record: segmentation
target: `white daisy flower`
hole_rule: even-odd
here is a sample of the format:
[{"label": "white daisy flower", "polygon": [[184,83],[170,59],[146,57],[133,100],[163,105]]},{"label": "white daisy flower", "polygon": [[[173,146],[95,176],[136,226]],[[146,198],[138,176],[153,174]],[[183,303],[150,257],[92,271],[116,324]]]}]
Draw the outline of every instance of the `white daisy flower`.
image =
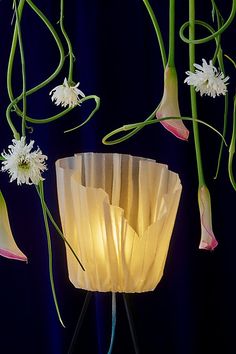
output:
[{"label": "white daisy flower", "polygon": [[227,83],[229,76],[225,77],[223,72],[218,72],[216,68],[213,65],[211,59],[208,65],[206,60],[202,58],[202,66],[198,64],[193,64],[196,69],[194,73],[187,70],[186,74],[189,75],[184,81],[186,84],[194,86],[196,91],[200,91],[200,96],[206,95],[210,96],[214,98],[220,95],[225,95],[227,91]]},{"label": "white daisy flower", "polygon": [[42,154],[41,150],[38,147],[37,150],[31,152],[33,147],[34,141],[30,141],[28,145],[25,142],[25,137],[21,137],[20,140],[13,139],[12,142],[13,144],[8,146],[8,153],[4,152],[0,155],[5,159],[2,163],[3,166],[1,168],[2,171],[7,171],[10,176],[10,182],[17,180],[17,184],[20,185],[25,183],[29,185],[34,184],[38,185],[39,181],[44,180],[41,175],[43,171],[47,170],[45,163],[47,156]]},{"label": "white daisy flower", "polygon": [[81,101],[79,96],[84,97],[85,97],[85,95],[78,87],[80,83],[78,83],[74,86],[69,86],[67,79],[68,78],[65,78],[63,84],[55,87],[48,95],[52,95],[51,99],[57,105],[61,105],[63,107],[67,107],[67,106],[71,107],[75,107],[75,106],[80,104]]}]

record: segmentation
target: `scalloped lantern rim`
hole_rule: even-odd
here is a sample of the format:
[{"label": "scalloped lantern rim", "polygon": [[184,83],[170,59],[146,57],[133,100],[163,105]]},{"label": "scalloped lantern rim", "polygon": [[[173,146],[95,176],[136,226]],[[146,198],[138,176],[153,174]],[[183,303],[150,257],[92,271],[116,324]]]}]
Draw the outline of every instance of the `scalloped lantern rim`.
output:
[{"label": "scalloped lantern rim", "polygon": [[88,290],[106,292],[141,292],[154,290],[162,276],[182,188],[178,174],[168,170],[167,165],[159,164],[153,160],[121,154],[81,153],[68,158],[59,159],[56,163],[58,197],[61,220],[64,234],[73,249],[77,252],[86,271],[84,273],[67,247],[67,258],[69,277],[74,286]]}]

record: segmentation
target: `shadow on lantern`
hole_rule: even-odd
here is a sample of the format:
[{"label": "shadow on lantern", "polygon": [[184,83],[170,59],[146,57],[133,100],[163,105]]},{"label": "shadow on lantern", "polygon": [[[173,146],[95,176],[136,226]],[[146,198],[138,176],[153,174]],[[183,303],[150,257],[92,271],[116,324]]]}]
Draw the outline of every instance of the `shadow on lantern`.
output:
[{"label": "shadow on lantern", "polygon": [[116,316],[116,307],[115,292],[123,293],[124,302],[135,350],[138,354],[138,349],[131,317],[125,293],[139,293],[154,290],[162,277],[171,236],[179,203],[182,188],[178,175],[168,170],[168,166],[158,163],[154,160],[122,154],[100,153],[82,153],[66,158],[62,158],[56,162],[57,185],[60,215],[64,234],[75,252],[79,255],[85,270],[84,272],[68,248],[67,253],[68,272],[70,280],[75,287],[84,289],[88,291],[74,337],[74,341],[78,333],[91,296],[91,291],[112,292],[112,331],[110,347],[107,353],[111,353],[114,339]]}]

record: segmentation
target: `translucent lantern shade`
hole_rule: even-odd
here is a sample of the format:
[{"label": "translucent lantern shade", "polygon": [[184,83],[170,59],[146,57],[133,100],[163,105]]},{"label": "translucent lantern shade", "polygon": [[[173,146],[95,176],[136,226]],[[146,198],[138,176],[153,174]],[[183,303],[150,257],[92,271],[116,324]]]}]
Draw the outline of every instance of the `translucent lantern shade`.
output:
[{"label": "translucent lantern shade", "polygon": [[169,171],[167,166],[148,159],[121,154],[83,153],[56,161],[57,187],[60,215],[64,235],[74,250],[78,255],[86,271],[83,271],[68,247],[66,248],[69,277],[75,287],[93,291],[132,292],[141,292],[154,290],[162,276],[178,207],[182,188],[179,177],[176,173]]}]

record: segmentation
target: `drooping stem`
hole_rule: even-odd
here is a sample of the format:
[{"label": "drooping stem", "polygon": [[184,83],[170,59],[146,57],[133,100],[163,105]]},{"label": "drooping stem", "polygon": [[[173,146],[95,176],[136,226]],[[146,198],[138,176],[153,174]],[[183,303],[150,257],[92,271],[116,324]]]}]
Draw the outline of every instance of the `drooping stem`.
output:
[{"label": "drooping stem", "polygon": [[[221,72],[225,73],[224,65],[223,52],[220,42],[221,36],[220,34],[216,39],[218,43],[214,56],[212,60],[213,65],[217,57],[218,60],[219,66]],[[228,119],[228,108],[229,96],[227,91],[224,98],[224,106],[223,127],[223,134],[224,138],[226,136]],[[222,27],[223,23],[223,19],[219,10],[214,0],[210,0],[212,1],[213,10],[215,11],[217,20],[217,28],[219,29]],[[217,163],[216,172],[214,178],[215,179],[216,179],[219,173],[222,158],[223,148],[223,143],[221,142],[219,150]]]},{"label": "drooping stem", "polygon": [[64,27],[64,0],[61,0],[60,3],[60,22],[59,20],[61,30],[64,37],[66,41],[68,47],[69,57],[69,67],[68,80],[69,84],[72,84],[73,82],[73,69],[74,57],[72,45],[68,35]]},{"label": "drooping stem", "polygon": [[168,66],[173,67],[175,66],[175,0],[170,0],[169,3],[169,43],[168,62]]},{"label": "drooping stem", "polygon": [[[12,70],[14,61],[15,53],[18,37],[18,32],[17,25],[15,25],[13,36],[10,53],[8,61],[7,76],[7,88],[9,97],[12,102],[14,99],[14,97],[12,91],[12,86],[11,82],[12,76]],[[20,0],[17,10],[18,19],[20,22],[25,2],[25,0]],[[15,10],[16,12],[16,7]]]},{"label": "drooping stem", "polygon": [[25,129],[26,123],[25,119],[27,106],[26,97],[26,77],[25,60],[23,44],[21,30],[20,20],[17,7],[16,0],[14,0],[14,5],[16,20],[16,25],[18,36],[19,45],[21,62],[22,78],[22,97],[23,103],[22,122],[22,136],[25,136]]},{"label": "drooping stem", "polygon": [[[192,117],[183,117],[185,116],[177,117],[166,117],[160,118],[157,120],[153,115],[152,119],[147,120],[130,124],[127,124],[120,127],[107,134],[102,140],[103,144],[107,145],[111,145],[119,143],[125,140],[126,140],[128,135],[133,133],[134,130],[139,130],[145,127],[146,126],[154,124],[158,124],[162,121],[173,119],[179,120],[178,119],[194,122]],[[207,127],[219,135],[219,136],[227,148],[227,144],[225,139],[223,135],[215,128],[206,122],[195,118],[194,120],[198,123],[199,123]],[[109,139],[114,136],[114,135],[130,131],[131,129],[131,133],[127,133],[126,135],[116,139],[112,140],[107,140]]]},{"label": "drooping stem", "polygon": [[236,138],[236,94],[234,97],[234,101],[233,118],[233,128],[229,150],[228,165],[228,172],[231,183],[236,192],[236,181],[233,172],[233,160],[235,152]]},{"label": "drooping stem", "polygon": [[[23,8],[26,1],[28,4],[44,23],[51,33],[56,43],[59,50],[60,56],[59,64],[53,73],[45,80],[36,86],[25,92],[25,96],[31,95],[36,92],[40,89],[45,86],[57,76],[63,66],[64,62],[64,50],[60,40],[54,28],[50,22],[47,18],[31,0],[20,0],[18,7],[18,17],[20,22],[23,10]],[[15,56],[16,48],[18,40],[18,35],[17,26],[15,26],[11,47],[8,64],[7,73],[7,88],[9,97],[11,102],[7,109],[7,120],[10,127],[16,139],[19,139],[19,134],[16,129],[11,119],[11,111],[14,107],[14,111],[21,117],[23,116],[23,113],[16,104],[23,98],[23,93],[16,98],[14,98],[12,87],[12,75],[13,67]],[[26,114],[24,119],[29,120]]]},{"label": "drooping stem", "polygon": [[[20,117],[24,116],[24,120],[34,124],[42,124],[49,123],[58,119],[64,116],[68,113],[74,108],[70,107],[55,115],[45,118],[41,118],[37,119],[27,116],[26,112],[22,112],[18,106],[18,102],[22,100],[24,94],[22,94],[15,98],[14,97],[12,89],[12,81],[11,83],[13,66],[16,48],[18,38],[18,34],[16,30],[14,32],[10,54],[9,59],[7,79],[7,84],[9,97],[11,102],[7,108],[6,113],[8,123],[16,139],[19,139],[20,136],[15,127],[13,123],[11,117],[11,113],[13,109]],[[44,23],[49,30],[53,36],[58,47],[60,54],[60,60],[58,65],[54,72],[45,80],[36,86],[25,92],[25,96],[27,96],[34,93],[46,85],[56,77],[60,71],[64,63],[65,56],[63,47],[61,42],[54,28],[51,24],[47,18],[31,0],[26,0],[21,0],[18,10],[20,19],[22,15],[23,5],[25,1],[28,3],[28,4]],[[60,21],[61,29],[66,40],[68,46],[70,58],[70,71],[69,75],[72,82],[73,66],[73,58],[74,58],[71,44],[68,36],[64,29],[63,21],[64,13],[64,2],[65,1],[61,0],[61,14]],[[95,99],[96,106],[86,119],[79,125],[73,128],[66,131],[67,132],[72,131],[79,128],[85,124],[94,116],[95,112],[99,109],[100,105],[100,98],[95,95],[90,95],[85,97],[80,100],[81,103],[91,99]]]},{"label": "drooping stem", "polygon": [[[64,132],[66,133],[71,132],[77,129],[78,129],[87,123],[94,115],[99,109],[100,107],[100,98],[98,96],[92,95],[83,98],[83,102],[87,100],[88,99],[93,98],[95,101],[95,107],[86,119],[80,124],[72,128],[65,131]],[[82,103],[82,98],[81,101]]]},{"label": "drooping stem", "polygon": [[[150,17],[156,33],[158,43],[160,48],[161,54],[162,59],[163,69],[165,69],[167,64],[166,54],[165,50],[164,43],[159,25],[156,18],[153,10],[148,0],[143,0],[144,5],[145,5]],[[136,126],[133,130],[129,132],[120,138],[108,141],[108,139],[112,136],[117,134],[117,129],[109,133],[102,139],[103,144],[106,145],[112,145],[117,144],[129,139],[130,138],[143,128],[142,124],[141,126]],[[152,120],[155,116],[160,103],[158,103],[158,104],[154,111],[146,118],[144,122],[147,122]],[[119,128],[118,128],[119,131],[121,129]]]},{"label": "drooping stem", "polygon": [[117,134],[124,131],[123,127],[119,128],[118,128],[107,134],[103,137],[102,142],[105,145],[114,145],[122,142],[130,138],[143,128],[149,121],[150,123],[155,116],[156,112],[156,110],[159,108],[157,107],[146,119],[146,120],[136,125],[133,129],[132,127],[132,131],[127,133],[123,136],[119,138],[112,140],[108,140],[108,139]]},{"label": "drooping stem", "polygon": [[59,52],[60,57],[58,65],[54,72],[45,80],[41,83],[28,91],[27,94],[31,94],[37,91],[41,88],[45,86],[50,82],[58,75],[62,68],[65,60],[64,49],[62,45],[61,41],[57,33],[52,25],[45,15],[42,12],[31,0],[26,0],[29,5],[44,23],[48,29],[51,33],[57,45]]},{"label": "drooping stem", "polygon": [[143,0],[144,4],[145,5],[150,17],[154,27],[159,45],[160,50],[162,59],[163,68],[165,69],[166,65],[167,62],[165,49],[161,31],[157,20],[153,10],[148,0]]},{"label": "drooping stem", "polygon": [[[17,22],[19,23],[21,19],[22,14],[25,3],[25,0],[20,0],[18,8],[14,2],[15,10],[17,17],[16,24],[15,24],[13,36],[10,53],[8,61],[7,76],[7,88],[9,97],[11,102],[14,101],[14,97],[12,91],[12,70],[14,61],[15,53],[18,37],[18,31]],[[11,128],[14,138],[18,140],[20,136],[11,119],[10,115],[11,109],[8,109],[6,117],[10,128]],[[14,103],[14,109],[17,110],[17,107]]]},{"label": "drooping stem", "polygon": [[[222,133],[224,137],[226,136],[227,126],[228,108],[228,104],[229,99],[228,94],[227,92],[224,98],[224,114],[223,129],[223,133]],[[216,172],[214,178],[215,179],[216,179],[219,173],[222,156],[223,150],[223,143],[221,142],[218,155],[218,159],[217,163]],[[220,70],[223,72],[222,68],[225,66],[223,66],[223,62],[222,60],[222,65],[219,61],[220,66]]]},{"label": "drooping stem", "polygon": [[52,251],[51,238],[50,231],[48,223],[47,212],[45,206],[43,183],[44,182],[40,182],[38,188],[38,193],[40,197],[41,205],[43,213],[44,222],[47,239],[48,255],[49,276],[53,298],[58,318],[63,327],[65,327],[61,317],[57,299],[54,282],[53,269]]},{"label": "drooping stem", "polygon": [[[44,205],[44,207],[46,211],[48,217],[55,229],[59,235],[68,247],[81,267],[84,272],[85,270],[80,260],[73,249],[69,242],[68,242],[66,238],[63,234],[63,233],[60,229],[53,217],[46,203],[45,199],[44,197],[42,201],[42,198],[41,201]],[[36,188],[37,191],[40,198],[40,193],[39,188]]]},{"label": "drooping stem", "polygon": [[[199,186],[200,187],[205,184],[204,180],[204,176],[201,156],[201,152],[200,143],[198,123],[196,120],[197,118],[197,111],[196,92],[193,86],[191,84],[190,88],[191,106],[193,122],[193,129],[195,149],[197,165],[198,176]],[[194,41],[195,37],[195,0],[189,0],[189,61],[190,71],[194,71],[195,55],[195,45],[193,41]]]}]

